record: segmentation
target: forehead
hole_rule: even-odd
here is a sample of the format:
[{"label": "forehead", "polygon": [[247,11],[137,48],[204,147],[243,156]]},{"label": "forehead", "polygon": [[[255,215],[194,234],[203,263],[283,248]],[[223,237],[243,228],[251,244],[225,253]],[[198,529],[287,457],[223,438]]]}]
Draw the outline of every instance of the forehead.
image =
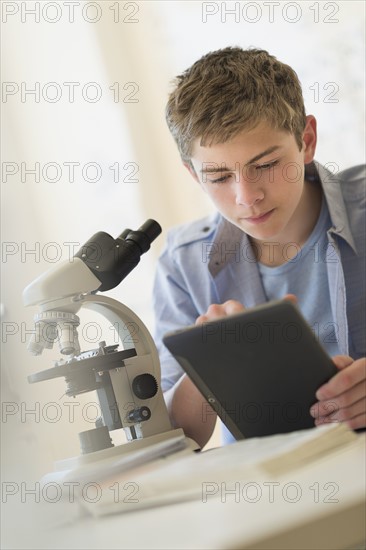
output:
[{"label": "forehead", "polygon": [[291,145],[297,145],[294,136],[289,132],[277,129],[265,122],[262,122],[250,130],[245,129],[226,142],[202,146],[199,137],[193,142],[192,153],[192,162],[196,161],[211,160],[219,158],[220,163],[227,158],[241,162],[247,162],[252,158],[265,151],[275,147],[285,147]]}]

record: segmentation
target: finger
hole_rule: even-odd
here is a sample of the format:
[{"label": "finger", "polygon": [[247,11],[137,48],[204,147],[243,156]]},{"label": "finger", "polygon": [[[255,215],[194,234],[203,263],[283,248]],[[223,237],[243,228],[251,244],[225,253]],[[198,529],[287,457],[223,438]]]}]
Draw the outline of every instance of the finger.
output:
[{"label": "finger", "polygon": [[195,322],[196,325],[199,325],[204,323],[208,321],[208,319],[206,315],[202,315],[198,317],[197,318]]},{"label": "finger", "polygon": [[295,304],[299,303],[298,302],[296,295],[292,294],[286,294],[283,299],[291,302]]},{"label": "finger", "polygon": [[350,356],[344,355],[337,355],[332,357],[332,359],[337,368],[341,370],[342,369],[347,367],[351,365],[354,361]]},{"label": "finger", "polygon": [[233,300],[229,300],[222,304],[211,304],[208,308],[206,313],[200,316],[196,320],[196,324],[201,324],[207,322],[230,315],[242,312],[245,310],[244,306],[240,302]]},{"label": "finger", "polygon": [[353,422],[355,418],[359,418],[358,419],[357,423],[362,421],[362,418],[365,418],[366,412],[366,399],[365,397],[360,400],[354,403],[349,407],[340,409],[327,416],[323,416],[315,420],[315,425],[319,425],[324,424],[335,422]]},{"label": "finger", "polygon": [[214,319],[221,317],[225,315],[225,311],[222,305],[220,304],[211,304],[207,310],[208,311],[204,314],[199,316],[196,320],[196,324],[201,324],[205,322],[208,322]]},{"label": "finger", "polygon": [[362,428],[366,428],[366,413],[364,413],[347,421],[346,422],[346,423],[351,429],[356,430]]},{"label": "finger", "polygon": [[315,417],[325,416],[329,414],[336,409],[337,410],[343,408],[350,407],[354,403],[365,397],[365,382],[361,382],[352,388],[348,391],[344,392],[331,400],[320,401],[316,403],[312,406],[310,410],[310,414]]},{"label": "finger", "polygon": [[246,308],[241,303],[235,300],[229,300],[222,304],[222,305],[226,314],[230,315],[243,312]]},{"label": "finger", "polygon": [[329,401],[318,402],[313,405],[312,406],[309,412],[315,419],[319,419],[323,417],[327,416],[331,417],[339,411],[340,407],[335,400],[327,400]]},{"label": "finger", "polygon": [[364,358],[355,361],[346,368],[344,368],[331,378],[330,381],[319,388],[316,393],[316,397],[320,402],[328,399],[332,399],[337,396],[350,389],[357,384],[365,380],[366,376],[366,359]]}]

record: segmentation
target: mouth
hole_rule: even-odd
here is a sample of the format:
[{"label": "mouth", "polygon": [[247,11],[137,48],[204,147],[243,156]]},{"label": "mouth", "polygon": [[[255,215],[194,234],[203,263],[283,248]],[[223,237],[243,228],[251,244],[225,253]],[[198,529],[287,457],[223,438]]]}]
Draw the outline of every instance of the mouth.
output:
[{"label": "mouth", "polygon": [[243,219],[247,222],[251,223],[256,224],[262,223],[268,220],[274,211],[276,209],[273,209],[257,216],[250,217],[244,218]]}]

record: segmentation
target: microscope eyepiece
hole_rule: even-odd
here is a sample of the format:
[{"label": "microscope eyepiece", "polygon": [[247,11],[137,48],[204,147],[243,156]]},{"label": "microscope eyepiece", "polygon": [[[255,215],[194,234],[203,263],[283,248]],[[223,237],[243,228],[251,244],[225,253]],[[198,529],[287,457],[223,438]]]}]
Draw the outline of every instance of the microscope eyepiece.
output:
[{"label": "microscope eyepiece", "polygon": [[134,231],[127,229],[119,236],[119,239],[132,241],[140,247],[142,253],[148,252],[150,245],[157,237],[162,231],[161,227],[155,220],[149,219],[138,229]]},{"label": "microscope eyepiece", "polygon": [[144,233],[148,238],[151,244],[160,234],[162,231],[162,229],[159,223],[152,219],[148,219],[138,230],[140,232]]},{"label": "microscope eyepiece", "polygon": [[96,290],[105,291],[114,288],[128,275],[139,262],[141,255],[149,250],[151,244],[162,231],[161,227],[155,220],[149,219],[136,231],[128,229],[124,230],[116,240],[105,232],[99,232],[92,236],[74,256],[81,259],[101,282],[101,286]]}]

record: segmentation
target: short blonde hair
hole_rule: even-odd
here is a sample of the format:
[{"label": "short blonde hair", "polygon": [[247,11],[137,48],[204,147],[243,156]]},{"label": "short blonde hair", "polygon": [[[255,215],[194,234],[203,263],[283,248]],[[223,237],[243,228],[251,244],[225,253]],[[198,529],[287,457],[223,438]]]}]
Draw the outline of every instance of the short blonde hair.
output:
[{"label": "short blonde hair", "polygon": [[275,128],[285,130],[293,134],[301,151],[302,148],[302,136],[306,120],[305,109],[300,82],[294,70],[289,66],[279,61],[266,51],[252,48],[244,50],[238,47],[229,47],[206,54],[174,80],[175,87],[169,97],[166,109],[166,118],[168,126],[176,142],[183,161],[190,163],[194,141],[199,138],[202,146],[206,146],[226,142],[245,129],[250,130],[262,121],[266,121]]}]

